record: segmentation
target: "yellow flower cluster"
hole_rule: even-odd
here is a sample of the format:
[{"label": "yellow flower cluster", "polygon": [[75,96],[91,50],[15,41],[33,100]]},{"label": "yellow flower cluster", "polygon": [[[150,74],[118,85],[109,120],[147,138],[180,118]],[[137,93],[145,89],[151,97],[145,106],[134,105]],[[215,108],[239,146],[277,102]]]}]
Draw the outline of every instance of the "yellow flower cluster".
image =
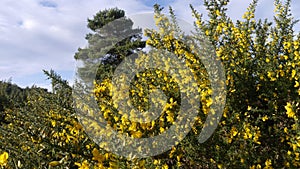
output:
[{"label": "yellow flower cluster", "polygon": [[1,154],[0,157],[0,168],[2,166],[6,166],[8,161],[9,155],[7,152],[5,152]]},{"label": "yellow flower cluster", "polygon": [[[141,54],[133,63],[140,69],[146,63],[155,63],[157,67],[165,67],[169,72],[158,69],[149,69],[136,73],[125,93],[113,94],[115,90],[123,87],[119,84],[114,84],[112,80],[108,78],[93,82],[94,87],[90,97],[81,99],[76,108],[80,109],[79,116],[75,114],[73,109],[61,103],[62,96],[54,97],[48,95],[44,97],[30,95],[24,109],[6,110],[7,119],[13,119],[14,125],[8,123],[1,131],[0,138],[9,146],[8,150],[0,155],[0,167],[6,168],[11,161],[16,161],[20,169],[23,165],[28,168],[35,168],[28,164],[21,164],[20,159],[24,158],[28,159],[26,152],[35,158],[45,153],[45,160],[40,164],[47,167],[65,167],[76,166],[81,169],[97,168],[165,168],[248,168],[252,169],[285,168],[300,168],[300,127],[299,122],[300,102],[299,98],[300,94],[300,49],[299,36],[294,35],[291,26],[292,20],[288,14],[288,3],[282,4],[279,0],[275,0],[276,19],[275,26],[263,21],[255,20],[255,8],[257,1],[253,1],[245,13],[242,20],[235,23],[225,15],[227,0],[217,0],[215,1],[205,1],[210,17],[207,22],[203,21],[200,15],[192,8],[195,20],[195,34],[187,36],[180,33],[175,22],[171,21],[156,7],[155,20],[158,30],[143,30],[148,39],[146,44],[156,49],[166,51],[173,54],[195,75],[195,82],[190,83],[192,78],[184,78],[188,74],[188,70],[178,69],[179,65],[170,63],[170,59],[166,58],[158,62],[154,58],[161,58],[161,54],[154,49]],[[179,111],[184,99],[189,97],[189,89],[178,86],[179,82],[184,85],[192,85],[194,90],[200,95],[196,97],[199,113],[191,130],[183,140],[161,155],[140,159],[125,159],[104,150],[110,143],[102,140],[99,145],[86,136],[84,131],[97,136],[104,134],[109,137],[113,135],[113,131],[131,138],[147,138],[166,133],[180,118]],[[198,136],[208,115],[215,112],[213,108],[216,101],[211,98],[214,93],[211,83],[214,79],[210,79],[207,69],[215,65],[203,65],[208,57],[204,51],[200,57],[195,45],[186,42],[191,39],[200,39],[206,36],[213,45],[202,47],[216,51],[216,58],[222,62],[226,71],[225,79],[227,94],[225,109],[215,132],[205,143],[199,144]],[[6,137],[12,133],[25,140],[19,145],[13,145],[15,138]],[[162,107],[159,115],[151,111],[151,106]],[[121,73],[118,79],[120,83],[125,83],[127,75]],[[135,120],[141,114],[145,115],[146,122]],[[155,97],[157,92],[164,93],[165,98]],[[91,102],[93,98],[97,98],[95,105],[83,104]],[[181,97],[181,92],[187,92],[187,96]],[[139,152],[144,147],[140,146],[135,151]],[[171,9],[171,18],[176,19]],[[79,117],[90,117],[88,121]],[[190,129],[186,126],[179,126],[183,129]],[[123,110],[122,106],[131,108]],[[22,153],[22,158],[16,155]],[[176,75],[171,77],[170,72]],[[22,113],[25,109],[27,114]]]},{"label": "yellow flower cluster", "polygon": [[[213,17],[208,22],[204,22],[199,14],[194,11],[196,31],[202,31],[198,35],[206,35],[214,46],[217,58],[221,60],[226,70],[227,102],[219,128],[210,140],[209,144],[216,146],[204,147],[195,142],[195,135],[189,136],[165,154],[164,158],[152,157],[128,161],[106,152],[101,149],[110,143],[101,142],[98,149],[90,145],[85,146],[92,155],[92,159],[82,159],[75,163],[80,169],[91,168],[167,168],[206,165],[213,168],[229,168],[233,166],[242,168],[261,169],[267,169],[279,165],[283,167],[299,167],[300,139],[298,119],[299,113],[299,104],[297,99],[300,94],[299,77],[300,58],[299,51],[299,39],[284,38],[281,42],[278,31],[269,31],[269,25],[255,20],[255,0],[244,13],[243,20],[236,24],[225,16],[224,10],[220,7],[210,12]],[[145,138],[155,136],[166,132],[178,119],[178,112],[181,104],[180,92],[186,90],[179,87],[177,79],[182,79],[182,84],[189,84],[190,79],[184,79],[187,73],[184,69],[177,71],[178,78],[171,77],[168,73],[158,69],[150,69],[136,74],[128,90],[130,99],[125,102],[121,101],[128,96],[123,93],[113,96],[114,85],[109,78],[94,82],[93,96],[97,101],[99,108],[99,112],[92,110],[86,105],[82,105],[89,115],[93,117],[102,116],[106,122],[96,119],[89,121],[83,121],[83,125],[91,127],[87,131],[91,133],[112,135],[111,129],[132,138]],[[192,128],[193,134],[199,134],[209,112],[213,112],[211,107],[214,103],[212,99],[213,92],[206,68],[202,62],[206,58],[197,55],[196,46],[183,42],[190,37],[181,35],[176,28],[177,26],[158,10],[156,10],[155,19],[158,30],[145,30],[145,35],[149,38],[146,42],[147,45],[172,53],[186,65],[195,76],[196,83],[190,84],[196,88],[200,97],[196,98],[201,104],[196,121]],[[80,127],[64,125],[63,129],[53,133],[53,137],[63,143],[80,144],[74,140],[83,140]],[[138,66],[151,62],[151,58],[159,57],[158,53],[152,51],[143,54],[133,62]],[[163,106],[161,114],[154,120],[149,120],[155,112],[148,112],[151,104]],[[51,113],[51,126],[57,129],[59,122],[65,122],[60,115]],[[157,66],[163,66],[167,69],[172,69],[178,65],[171,65],[169,59],[162,62],[157,62]],[[137,113],[145,113],[147,122],[140,122],[130,120],[138,115]],[[127,106],[132,106],[139,111],[129,110],[125,113],[119,108],[120,101]],[[156,90],[160,90],[167,96],[166,100],[156,97],[150,97]],[[277,147],[285,147],[286,154],[277,154]],[[208,6],[213,5],[227,4],[225,0],[220,3],[206,2]],[[278,13],[284,13],[283,7],[277,3]],[[120,84],[127,80],[125,75],[120,75]],[[201,154],[202,160],[189,154]],[[280,162],[273,159],[279,156],[284,160]],[[282,46],[277,48],[279,40]]]},{"label": "yellow flower cluster", "polygon": [[292,103],[287,103],[287,105],[285,107],[287,116],[290,118],[298,119],[297,118],[297,116],[296,118],[295,113],[291,104]]}]

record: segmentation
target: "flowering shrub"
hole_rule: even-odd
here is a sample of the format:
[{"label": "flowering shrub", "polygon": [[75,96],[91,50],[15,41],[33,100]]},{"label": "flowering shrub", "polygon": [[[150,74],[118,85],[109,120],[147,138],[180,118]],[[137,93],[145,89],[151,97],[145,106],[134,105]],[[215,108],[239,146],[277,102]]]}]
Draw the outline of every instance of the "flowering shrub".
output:
[{"label": "flowering shrub", "polygon": [[4,152],[4,153],[0,155],[0,166],[5,167],[7,164],[7,160],[9,156],[10,155],[6,152]]},{"label": "flowering shrub", "polygon": [[[105,141],[98,145],[86,135],[82,126],[77,119],[71,95],[71,90],[67,83],[51,72],[46,73],[52,80],[54,88],[54,93],[48,93],[37,89],[27,95],[25,106],[8,108],[5,111],[7,124],[0,123],[0,168],[78,168],[82,169],[95,168],[247,168],[255,169],[264,168],[300,168],[299,156],[300,150],[300,128],[299,124],[300,100],[299,70],[300,64],[300,33],[296,34],[293,28],[296,23],[290,12],[290,0],[282,3],[278,0],[274,0],[276,14],[274,24],[266,20],[255,20],[255,8],[258,0],[252,2],[243,16],[242,20],[234,22],[226,15],[226,6],[230,0],[207,0],[203,2],[208,9],[209,20],[204,21],[201,15],[191,6],[192,14],[195,19],[194,35],[185,35],[181,33],[176,21],[174,11],[170,8],[171,19],[162,14],[162,8],[155,6],[155,19],[158,30],[144,30],[148,45],[157,49],[166,50],[172,53],[186,64],[195,75],[199,95],[197,99],[200,103],[198,115],[188,135],[170,150],[162,154],[151,157],[136,159],[125,159],[103,149]],[[142,123],[132,122],[114,107],[113,100],[121,100],[122,96],[113,98],[112,92],[112,79],[108,78],[95,81],[93,93],[97,101],[100,111],[95,113],[101,114],[110,126],[116,131],[132,138],[146,138],[161,134],[170,128],[179,116],[178,112],[181,105],[180,88],[175,78],[161,70],[150,69],[136,74],[129,90],[132,103],[141,112],[148,110],[150,103],[160,103],[165,106],[161,115],[157,119]],[[197,137],[203,127],[204,122],[210,111],[213,101],[211,96],[213,92],[206,68],[192,46],[183,42],[189,38],[197,39],[202,36],[207,36],[211,43],[218,59],[223,63],[226,75],[226,103],[222,118],[214,134],[205,142],[200,144]],[[160,55],[153,50],[134,61],[136,65],[149,61],[151,56]],[[166,101],[158,97],[149,97],[156,87],[161,89],[166,96]],[[177,76],[185,76],[186,72],[179,71]],[[172,66],[167,59],[163,64]],[[184,79],[181,83],[189,83]],[[130,116],[135,116],[134,111]],[[97,123],[93,126],[97,129]]]},{"label": "flowering shrub", "polygon": [[[288,167],[299,168],[299,162],[299,120],[299,97],[300,93],[299,82],[299,41],[300,35],[295,34],[293,28],[295,23],[290,12],[290,0],[284,4],[279,1],[275,1],[276,13],[274,26],[266,20],[255,21],[254,14],[257,1],[253,1],[245,13],[242,20],[235,23],[226,16],[227,0],[219,1],[204,1],[211,20],[203,21],[201,15],[192,7],[193,15],[196,19],[195,26],[196,33],[205,33],[210,39],[216,50],[216,54],[221,60],[226,69],[227,101],[223,117],[218,129],[214,134],[205,144],[197,145],[192,138],[187,137],[187,144],[192,146],[183,145],[187,152],[183,156],[188,160],[190,165],[201,164],[207,164],[208,168],[216,167],[221,168],[257,168]],[[158,48],[166,49],[173,52],[179,56],[184,52],[187,57],[189,50],[177,45],[176,38],[170,38],[170,33],[163,34],[173,26],[168,27],[164,19],[160,13],[161,9],[157,8],[159,31],[150,31],[145,34],[149,37],[147,44]],[[192,147],[188,151],[185,147]]]},{"label": "flowering shrub", "polygon": [[[181,167],[186,166],[199,166],[211,168],[230,168],[234,167],[251,168],[294,167],[299,167],[299,123],[298,119],[299,107],[299,35],[294,34],[293,26],[295,23],[290,12],[290,0],[283,4],[279,1],[275,1],[276,11],[275,24],[274,26],[266,20],[255,21],[254,14],[257,1],[253,1],[245,13],[242,20],[235,23],[226,16],[226,6],[229,1],[204,1],[209,13],[210,21],[204,22],[201,16],[192,6],[193,15],[196,19],[195,24],[196,35],[200,36],[202,32],[209,37],[216,50],[216,54],[222,62],[226,70],[227,101],[224,113],[219,128],[207,142],[199,145],[194,134],[198,133],[203,126],[203,122],[212,103],[210,96],[212,92],[210,88],[207,73],[201,61],[183,41],[184,35],[180,34],[174,13],[170,9],[171,21],[161,13],[162,9],[156,6],[155,11],[155,19],[159,30],[146,30],[144,34],[148,37],[147,44],[156,48],[168,50],[187,62],[188,66],[197,74],[200,96],[201,110],[191,133],[181,143],[165,154],[164,158],[154,159],[153,164],[158,167],[175,166]],[[168,122],[175,122],[177,109],[175,107],[180,101],[175,96],[178,89],[169,76],[158,70],[140,73],[136,75],[138,80],[133,84],[134,88],[131,92],[138,106],[142,108],[147,106],[147,98],[143,97],[148,94],[144,89],[146,85],[158,84],[164,92],[172,95],[167,105],[172,105],[171,110],[166,109],[166,114],[161,116],[159,122],[154,121],[144,126],[140,124],[130,123],[120,117],[115,117],[114,113],[108,112],[104,116],[117,130],[121,128],[121,132],[127,132],[134,137],[149,137],[149,128],[152,133],[156,130],[158,134],[168,129]],[[96,85],[95,93],[99,100],[111,97],[109,91],[111,82],[108,80]],[[166,84],[170,88],[162,87]],[[119,118],[122,122],[115,121]],[[144,57],[143,61],[148,62]]]}]

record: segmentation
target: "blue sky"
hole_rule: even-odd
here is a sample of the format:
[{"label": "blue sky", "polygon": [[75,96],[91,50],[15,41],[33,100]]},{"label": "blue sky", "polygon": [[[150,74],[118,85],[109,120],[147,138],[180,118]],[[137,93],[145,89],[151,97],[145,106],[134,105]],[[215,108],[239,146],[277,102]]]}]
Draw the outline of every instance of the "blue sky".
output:
[{"label": "blue sky", "polygon": [[[12,82],[17,84],[22,87],[35,85],[51,89],[49,80],[47,80],[42,71],[43,69],[48,70],[53,69],[72,84],[75,70],[75,61],[73,57],[78,48],[86,46],[85,35],[89,31],[86,26],[87,24],[87,18],[90,18],[100,10],[115,7],[125,10],[127,16],[139,13],[148,12],[153,12],[153,4],[157,3],[163,6],[172,6],[176,13],[177,17],[191,23],[193,22],[189,5],[192,4],[199,12],[204,13],[203,0],[160,0],[156,1],[146,0],[68,0],[19,0],[15,1],[9,0],[0,0],[0,21],[0,80],[7,80],[12,77]],[[241,18],[251,0],[231,0],[228,9],[228,15],[235,19]],[[273,0],[260,0],[256,14],[256,18],[267,18],[272,19],[274,12]],[[292,4],[292,12],[295,18],[300,18],[300,0],[294,0]],[[299,24],[295,26],[299,27]]]}]

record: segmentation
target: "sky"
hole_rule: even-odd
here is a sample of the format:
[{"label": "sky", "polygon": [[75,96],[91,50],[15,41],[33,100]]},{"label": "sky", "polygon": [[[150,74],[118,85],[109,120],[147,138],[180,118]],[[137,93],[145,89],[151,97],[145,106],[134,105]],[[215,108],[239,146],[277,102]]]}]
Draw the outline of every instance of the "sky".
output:
[{"label": "sky", "polygon": [[[72,84],[74,78],[76,66],[74,55],[79,47],[84,48],[87,44],[85,36],[89,31],[87,27],[87,18],[91,18],[100,10],[116,7],[124,10],[127,16],[143,13],[153,12],[153,6],[156,2],[164,7],[171,6],[175,11],[176,17],[192,24],[193,20],[189,6],[190,3],[201,13],[206,13],[202,0],[159,0],[155,1],[149,0],[18,0],[14,1],[10,0],[0,0],[0,7],[0,80],[7,80],[11,79],[13,83],[23,87],[35,85],[41,87],[51,89],[50,82],[44,74],[42,70],[48,70],[52,69]],[[252,0],[231,0],[228,6],[228,14],[233,20],[240,19],[251,1]],[[256,12],[256,18],[267,18],[272,20],[274,13],[274,9],[273,0],[260,0]],[[296,19],[300,19],[300,0],[294,0],[292,3],[292,13]],[[299,30],[300,25],[296,24],[296,29]]]}]

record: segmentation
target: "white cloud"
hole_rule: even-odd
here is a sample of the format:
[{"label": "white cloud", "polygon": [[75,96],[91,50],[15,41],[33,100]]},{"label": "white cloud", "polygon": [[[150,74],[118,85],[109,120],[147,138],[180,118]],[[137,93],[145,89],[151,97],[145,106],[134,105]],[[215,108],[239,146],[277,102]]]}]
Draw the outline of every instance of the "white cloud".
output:
[{"label": "white cloud", "polygon": [[[167,2],[163,0],[154,1],[130,0],[88,0],[90,1],[80,0],[65,1],[57,0],[20,0],[16,1],[6,0],[1,0],[0,5],[4,8],[0,8],[0,79],[6,79],[13,77],[17,82],[21,82],[24,77],[40,76],[42,77],[32,78],[34,84],[45,83],[40,79],[45,79],[41,69],[53,69],[57,71],[73,71],[75,67],[75,62],[73,57],[78,48],[86,45],[85,35],[88,31],[87,26],[87,18],[90,18],[100,10],[115,7],[125,10],[128,16],[134,14],[154,11],[152,6],[155,2],[162,3],[167,9],[169,5],[173,7],[178,18],[182,19],[192,24],[193,20],[189,4],[191,4],[201,13],[206,13],[203,5],[203,1],[195,0],[171,0]],[[245,11],[251,0],[242,1],[238,0],[232,0],[228,7],[228,12],[229,16],[235,19],[240,18]],[[257,17],[268,18],[272,19],[274,6],[270,4],[270,0],[260,0],[257,10]],[[293,1],[292,11],[296,18],[300,18],[300,1]],[[169,10],[165,9],[166,13]],[[23,85],[26,85],[24,81]]]},{"label": "white cloud", "polygon": [[192,12],[190,6],[190,4],[200,13],[206,14],[206,11],[204,5],[203,7],[203,2],[198,0],[191,0],[181,1],[177,0],[179,1],[174,1],[173,3],[169,4],[175,12],[175,13],[177,16],[179,18],[186,21],[187,22],[193,24],[194,20],[194,18],[192,16]]},{"label": "white cloud", "polygon": [[21,28],[28,29],[29,30],[33,29],[37,26],[37,22],[34,20],[29,19],[25,20],[20,24]]},{"label": "white cloud", "polygon": [[[0,59],[2,60],[0,64],[0,79],[7,79],[11,77],[17,81],[27,76],[38,75],[43,76],[42,69],[53,69],[57,71],[73,71],[75,63],[73,57],[78,48],[87,44],[84,38],[88,30],[86,26],[88,17],[90,18],[100,10],[107,8],[116,7],[123,9],[128,13],[136,13],[142,10],[150,10],[150,8],[137,1],[132,0],[124,2],[115,0],[116,1],[107,0],[103,1],[95,0],[86,1],[82,0],[66,1],[53,0],[53,1],[18,0],[19,1],[1,0],[0,5],[5,7],[0,10]],[[33,85],[40,82],[32,82]],[[38,76],[36,79],[40,79]]]}]

